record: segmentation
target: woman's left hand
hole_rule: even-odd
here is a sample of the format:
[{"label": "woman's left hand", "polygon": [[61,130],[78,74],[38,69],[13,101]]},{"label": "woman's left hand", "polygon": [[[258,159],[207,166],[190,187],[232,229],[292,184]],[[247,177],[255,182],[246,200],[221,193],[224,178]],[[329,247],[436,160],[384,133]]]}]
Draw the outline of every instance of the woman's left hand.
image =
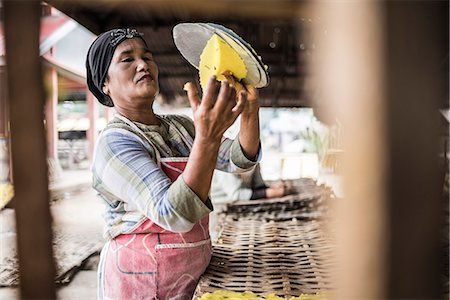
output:
[{"label": "woman's left hand", "polygon": [[260,106],[259,101],[259,97],[258,90],[254,87],[246,84],[245,89],[247,93],[247,101],[244,109],[242,113],[245,116],[257,115],[259,111]]}]

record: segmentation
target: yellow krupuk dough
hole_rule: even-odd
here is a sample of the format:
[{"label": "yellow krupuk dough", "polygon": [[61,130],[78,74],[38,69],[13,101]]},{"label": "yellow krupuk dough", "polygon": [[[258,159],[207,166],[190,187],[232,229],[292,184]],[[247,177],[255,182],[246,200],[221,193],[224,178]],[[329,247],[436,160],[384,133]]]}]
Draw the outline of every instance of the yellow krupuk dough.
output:
[{"label": "yellow krupuk dough", "polygon": [[208,80],[212,75],[216,76],[217,80],[222,81],[226,79],[223,72],[228,71],[239,81],[246,77],[247,73],[247,69],[242,59],[236,51],[226,42],[222,38],[215,33],[208,41],[200,57],[199,69],[200,83],[204,90],[208,81]]}]

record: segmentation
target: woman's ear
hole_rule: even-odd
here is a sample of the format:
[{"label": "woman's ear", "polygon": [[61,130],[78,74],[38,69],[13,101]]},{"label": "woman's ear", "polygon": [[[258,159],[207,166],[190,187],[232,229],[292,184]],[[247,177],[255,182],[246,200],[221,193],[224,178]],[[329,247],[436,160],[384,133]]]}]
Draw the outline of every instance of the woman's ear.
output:
[{"label": "woman's ear", "polygon": [[106,81],[103,86],[102,89],[103,93],[107,95],[109,95],[109,91],[108,82]]}]

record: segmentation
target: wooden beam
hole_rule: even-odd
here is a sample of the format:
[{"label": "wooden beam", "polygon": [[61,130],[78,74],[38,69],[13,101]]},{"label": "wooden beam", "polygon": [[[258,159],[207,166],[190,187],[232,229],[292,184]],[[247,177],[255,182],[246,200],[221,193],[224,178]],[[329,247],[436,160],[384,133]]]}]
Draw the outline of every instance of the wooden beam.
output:
[{"label": "wooden beam", "polygon": [[172,25],[180,21],[209,21],[213,20],[220,21],[234,21],[238,18],[245,20],[249,18],[256,18],[261,20],[275,18],[280,20],[292,19],[311,16],[306,5],[307,1],[285,0],[260,0],[236,1],[224,0],[210,1],[188,0],[170,0],[134,1],[131,7],[129,0],[99,0],[95,1],[77,0],[66,1],[62,0],[47,0],[48,3],[75,19],[81,24],[94,33],[98,34],[108,29],[126,24],[132,26],[163,26]]},{"label": "wooden beam", "polygon": [[104,117],[107,124],[113,117],[115,112],[115,109],[112,107],[104,107]]},{"label": "wooden beam", "polygon": [[438,139],[439,105],[448,90],[448,80],[446,85],[441,85],[442,69],[446,67],[442,62],[448,54],[449,49],[448,38],[449,34],[448,1],[395,1],[386,3],[386,71],[385,75],[386,91],[387,124],[390,129],[386,132],[389,167],[387,193],[387,201],[389,233],[387,237],[387,250],[388,256],[386,277],[388,282],[387,291],[387,299],[443,299],[441,288],[442,269],[444,264],[440,242],[441,232],[444,220],[442,190],[438,158]]},{"label": "wooden beam", "polygon": [[0,65],[0,137],[4,137],[9,136],[8,130],[9,118],[9,110],[7,104],[6,82],[5,70],[4,66]]},{"label": "wooden beam", "polygon": [[57,149],[58,135],[56,123],[57,121],[57,115],[58,93],[58,75],[56,69],[52,67],[48,67],[50,68],[46,68],[46,78],[47,82],[46,86],[50,88],[49,89],[46,94],[45,115],[45,119],[47,139],[47,152],[48,158],[54,160],[56,163],[58,160]]},{"label": "wooden beam", "polygon": [[41,10],[40,1],[3,1],[7,74],[7,84],[10,106],[11,128],[11,141],[15,195],[16,219],[21,299],[52,299],[56,298],[54,285],[55,271],[52,248],[51,216],[49,209],[49,200],[47,166],[46,159],[46,142],[43,118],[45,100],[42,79],[42,72],[39,55],[39,30]]},{"label": "wooden beam", "polygon": [[387,191],[386,170],[387,166],[386,147],[386,101],[384,93],[383,26],[383,12],[380,2],[362,1],[350,1],[348,2],[332,2],[316,4],[317,13],[316,18],[320,18],[324,22],[314,28],[319,47],[316,67],[322,94],[322,108],[325,119],[335,122],[336,118],[342,126],[344,150],[344,198],[337,202],[336,217],[330,225],[337,230],[337,258],[338,266],[335,281],[337,286],[336,299],[386,299],[386,252],[388,231],[386,220],[386,195]]},{"label": "wooden beam", "polygon": [[91,162],[93,158],[94,149],[96,141],[98,136],[97,127],[97,120],[99,116],[98,113],[98,106],[100,105],[97,100],[91,92],[86,88],[86,97],[88,113],[89,123],[89,128],[87,132],[88,148],[88,157]]},{"label": "wooden beam", "polygon": [[442,299],[441,281],[443,258],[440,239],[444,222],[441,179],[438,161],[438,105],[448,90],[448,83],[442,85],[442,68],[449,67],[442,64],[448,54],[448,2],[440,1],[419,2],[411,1],[376,2],[367,1],[355,2],[323,3],[316,5],[317,15],[323,22],[321,27],[316,29],[320,54],[317,60],[324,105],[323,109],[329,120],[338,119],[342,126],[344,145],[344,199],[338,203],[337,216],[333,224],[337,229],[339,267],[336,278],[338,299]]}]

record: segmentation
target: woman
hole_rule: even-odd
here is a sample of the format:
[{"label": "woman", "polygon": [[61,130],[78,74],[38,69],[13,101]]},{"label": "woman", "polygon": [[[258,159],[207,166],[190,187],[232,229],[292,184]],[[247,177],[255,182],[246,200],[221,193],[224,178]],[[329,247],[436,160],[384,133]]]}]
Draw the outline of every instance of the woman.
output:
[{"label": "woman", "polygon": [[[158,81],[158,68],[141,34],[133,29],[115,29],[101,34],[92,44],[88,52],[86,64],[88,85],[90,90],[103,105],[115,107],[117,115],[104,129],[97,143],[92,167],[94,187],[106,204],[106,221],[105,236],[108,241],[102,250],[99,268],[99,298],[116,299],[190,299],[200,276],[208,265],[211,255],[211,247],[208,229],[208,215],[213,209],[208,196],[214,168],[229,172],[242,172],[253,168],[260,158],[258,104],[256,91],[250,88],[238,94],[227,82],[222,82],[216,98],[216,79],[211,78],[201,99],[194,85],[188,82],[185,87],[193,111],[194,121],[182,116],[158,116],[153,112],[152,103],[159,90]],[[223,138],[223,133],[236,119],[241,114],[241,128],[238,139],[233,141]]]}]

